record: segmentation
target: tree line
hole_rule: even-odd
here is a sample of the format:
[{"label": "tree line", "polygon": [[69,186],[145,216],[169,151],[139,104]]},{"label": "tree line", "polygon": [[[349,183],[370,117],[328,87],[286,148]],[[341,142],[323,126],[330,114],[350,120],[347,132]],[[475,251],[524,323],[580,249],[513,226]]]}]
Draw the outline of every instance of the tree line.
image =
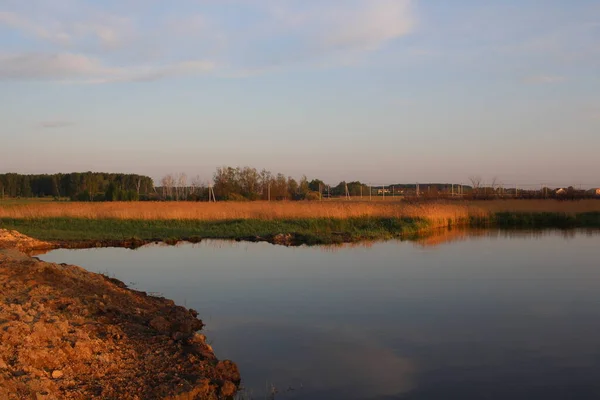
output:
[{"label": "tree line", "polygon": [[[285,200],[316,200],[327,198],[350,196],[355,197],[375,195],[409,195],[419,192],[415,184],[402,184],[387,186],[372,187],[358,181],[347,182],[343,181],[335,185],[329,185],[320,179],[309,179],[304,175],[298,180],[280,173],[248,167],[235,167],[225,166],[217,168],[210,183],[197,176],[188,180],[186,173],[166,174],[156,187],[151,177],[132,174],[84,172],[28,175],[12,173],[0,174],[0,198],[10,197],[15,198],[43,197],[66,198],[76,201],[126,201],[149,200],[174,201],[208,201],[212,198],[221,201]],[[448,184],[430,184],[421,186],[421,193],[437,193]]]},{"label": "tree line", "polygon": [[370,186],[359,181],[340,182],[336,185],[329,185],[320,179],[309,179],[304,175],[298,180],[280,173],[248,167],[236,167],[224,166],[216,169],[210,182],[202,179],[198,176],[190,179],[183,173],[165,175],[156,187],[151,177],[134,174],[84,172],[80,173],[26,175],[13,173],[0,174],[0,198],[10,197],[15,198],[41,197],[66,198],[77,201],[126,201],[149,200],[172,201],[208,201],[212,199],[220,201],[285,200],[317,200],[325,198],[385,196],[401,196],[407,198],[452,198],[475,199],[511,198],[580,198],[598,196],[595,191],[587,192],[570,187],[562,189],[540,188],[531,190],[515,188],[506,188],[495,178],[488,184],[483,184],[481,178],[477,176],[470,177],[470,185],[443,183],[413,184],[397,184],[381,186]]},{"label": "tree line", "polygon": [[[335,185],[330,185],[319,179],[309,179],[304,175],[298,180],[280,173],[274,173],[264,169],[260,171],[251,167],[235,167],[225,166],[217,168],[210,183],[202,180],[199,176],[189,179],[187,175],[183,173],[165,175],[160,181],[160,185],[156,187],[158,199],[167,200],[190,200],[209,201],[214,193],[214,200],[250,201],[257,200],[318,200],[324,198],[384,196],[438,196],[442,193],[452,193],[454,185],[448,183],[430,184],[402,184],[379,186],[370,186],[359,181],[342,181]],[[469,190],[469,186],[463,185],[460,190]],[[458,185],[456,185],[456,194],[458,194]]]},{"label": "tree line", "polygon": [[12,173],[0,174],[0,197],[26,198],[31,197],[43,197],[66,198],[79,201],[133,201],[141,199],[150,198],[155,189],[151,177],[132,174],[85,172],[81,173],[38,174],[27,175]]},{"label": "tree line", "polygon": [[323,190],[326,186],[322,180],[316,179],[309,180],[305,175],[299,180],[279,173],[275,174],[264,169],[260,171],[255,168],[247,167],[230,167],[226,166],[217,168],[210,183],[197,176],[189,180],[186,174],[168,174],[161,179],[160,184],[157,188],[157,193],[163,200],[189,200],[208,201],[212,192],[215,200],[249,201],[258,200],[316,200],[320,198]]}]

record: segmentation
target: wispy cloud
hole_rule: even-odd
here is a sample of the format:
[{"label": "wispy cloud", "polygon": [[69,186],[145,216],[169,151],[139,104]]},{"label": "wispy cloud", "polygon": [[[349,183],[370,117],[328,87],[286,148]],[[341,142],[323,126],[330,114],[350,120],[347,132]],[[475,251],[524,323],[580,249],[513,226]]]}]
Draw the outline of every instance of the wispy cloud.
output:
[{"label": "wispy cloud", "polygon": [[67,20],[57,16],[30,16],[12,12],[0,12],[0,25],[19,31],[28,36],[57,45],[69,47],[97,45],[107,49],[119,47],[124,44],[127,39],[133,35],[134,27],[130,18],[120,16],[104,14],[99,14],[84,19],[72,20]]},{"label": "wispy cloud", "polygon": [[193,60],[169,64],[153,65],[145,65],[122,67],[112,67],[105,64],[100,60],[80,54],[63,53],[57,54],[35,53],[0,55],[0,80],[22,80],[45,81],[57,81],[67,83],[107,83],[111,82],[152,81],[171,76],[177,76],[208,72],[214,69],[215,65],[211,61]]},{"label": "wispy cloud", "polygon": [[[224,2],[183,0],[164,15],[155,13],[144,2],[128,1],[110,9],[82,0],[63,0],[60,7],[52,8],[25,7],[20,2],[8,2],[14,6],[0,13],[0,27],[19,32],[22,38],[10,53],[0,53],[0,80],[35,80],[96,83],[122,81],[147,81],[173,76],[197,74],[215,70],[224,76],[248,76],[247,71],[270,71],[283,65],[333,63],[342,65],[378,49],[387,42],[406,35],[414,29],[415,19],[410,0],[353,0],[342,3],[336,0],[309,2],[302,0],[231,0]],[[232,17],[231,9],[240,11]]]},{"label": "wispy cloud", "polygon": [[50,26],[46,27],[28,18],[13,12],[0,12],[0,26],[3,26],[17,30],[36,37],[40,39],[47,40],[59,44],[68,44],[71,40],[71,35],[60,29],[59,24],[50,24],[54,26]]},{"label": "wispy cloud", "polygon": [[410,32],[415,27],[415,20],[409,0],[363,0],[342,4],[338,1],[325,0],[309,5],[304,1],[287,1],[272,7],[270,11],[275,21],[282,23],[285,31],[305,38],[327,48],[373,50],[385,42],[402,36]]}]

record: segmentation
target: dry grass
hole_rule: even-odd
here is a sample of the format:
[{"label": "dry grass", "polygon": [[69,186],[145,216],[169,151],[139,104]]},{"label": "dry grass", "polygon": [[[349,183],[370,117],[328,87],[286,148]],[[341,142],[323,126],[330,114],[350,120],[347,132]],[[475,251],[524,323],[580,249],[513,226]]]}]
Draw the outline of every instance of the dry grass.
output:
[{"label": "dry grass", "polygon": [[551,200],[498,200],[492,201],[407,203],[403,202],[359,202],[349,201],[297,202],[232,202],[210,203],[174,202],[142,202],[86,203],[66,202],[17,204],[3,205],[0,201],[0,218],[12,218],[27,219],[64,217],[69,218],[141,220],[204,220],[208,221],[244,219],[274,220],[281,219],[332,218],[339,219],[365,217],[423,218],[434,221],[460,220],[472,216],[483,216],[498,212],[551,212],[574,213],[594,211],[600,211],[600,201],[592,200],[585,200],[574,202],[562,202]]},{"label": "dry grass", "polygon": [[233,202],[211,203],[174,202],[98,203],[46,203],[15,205],[8,207],[0,207],[0,218],[51,218],[58,217],[100,219],[161,220],[205,220],[209,221],[220,220],[251,219],[267,220],[286,219],[326,218],[342,219],[357,217],[425,217],[433,219],[457,219],[466,217],[472,213],[478,212],[476,207],[441,203],[415,204],[379,202],[375,203],[361,202],[323,201],[325,202]]}]

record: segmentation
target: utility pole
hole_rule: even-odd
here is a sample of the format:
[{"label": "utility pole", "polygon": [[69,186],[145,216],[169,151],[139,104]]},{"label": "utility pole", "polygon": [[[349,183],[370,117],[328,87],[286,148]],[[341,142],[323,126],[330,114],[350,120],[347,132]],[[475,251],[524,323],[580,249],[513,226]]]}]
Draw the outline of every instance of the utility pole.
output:
[{"label": "utility pole", "polygon": [[346,182],[345,185],[345,194],[347,199],[350,200],[350,196],[348,186]]},{"label": "utility pole", "polygon": [[271,184],[269,181],[268,186],[268,200],[270,203],[271,199]]},{"label": "utility pole", "polygon": [[371,202],[372,198],[372,187],[370,184],[369,189],[369,199]]},{"label": "utility pole", "polygon": [[382,186],[382,199],[385,200],[385,186]]},{"label": "utility pole", "polygon": [[216,202],[215,194],[214,193],[213,186],[211,185],[209,185],[208,195],[208,199],[209,203],[212,202]]},{"label": "utility pole", "polygon": [[419,183],[416,183],[416,196],[419,197],[420,195],[420,190]]}]

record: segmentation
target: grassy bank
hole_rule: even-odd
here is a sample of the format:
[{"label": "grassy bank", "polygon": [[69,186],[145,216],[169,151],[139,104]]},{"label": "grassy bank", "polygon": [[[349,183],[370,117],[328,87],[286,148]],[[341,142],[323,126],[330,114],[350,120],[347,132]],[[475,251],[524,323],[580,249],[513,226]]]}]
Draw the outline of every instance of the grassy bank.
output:
[{"label": "grassy bank", "polygon": [[108,219],[101,220],[73,218],[9,219],[0,219],[0,228],[12,229],[41,240],[54,241],[124,240],[132,238],[143,240],[173,240],[210,238],[237,239],[270,238],[279,234],[293,234],[298,242],[310,244],[321,244],[364,240],[385,239],[416,234],[420,231],[427,230],[432,225],[424,219],[400,218],[366,218],[332,219],[316,218],[312,219],[278,220],[238,220],[216,221],[182,220],[130,220]]},{"label": "grassy bank", "polygon": [[433,221],[425,218],[396,218],[374,217],[340,218],[315,218],[270,220],[248,219],[204,221],[200,220],[136,220],[114,219],[58,218],[0,218],[0,228],[16,230],[39,240],[76,242],[89,241],[115,241],[132,239],[169,241],[170,240],[197,240],[205,238],[260,240],[276,241],[275,236],[282,234],[289,234],[293,236],[291,243],[322,244],[414,237],[425,234],[433,229],[442,227],[463,226],[537,229],[542,228],[600,228],[600,212],[593,212],[573,214],[557,213],[513,213],[506,212],[490,214],[486,216],[475,216],[462,220]]},{"label": "grassy bank", "polygon": [[541,228],[600,227],[600,201],[591,200],[575,201],[531,200],[495,200],[494,201],[374,202],[338,201],[294,202],[243,202],[209,203],[178,202],[98,203],[50,202],[28,203],[0,203],[0,228],[13,229],[38,239],[52,241],[117,241],[135,238],[143,241],[212,238],[278,241],[273,238],[281,234],[291,234],[292,238],[284,241],[295,243],[321,244],[417,236],[433,229],[460,226],[521,228]]}]

